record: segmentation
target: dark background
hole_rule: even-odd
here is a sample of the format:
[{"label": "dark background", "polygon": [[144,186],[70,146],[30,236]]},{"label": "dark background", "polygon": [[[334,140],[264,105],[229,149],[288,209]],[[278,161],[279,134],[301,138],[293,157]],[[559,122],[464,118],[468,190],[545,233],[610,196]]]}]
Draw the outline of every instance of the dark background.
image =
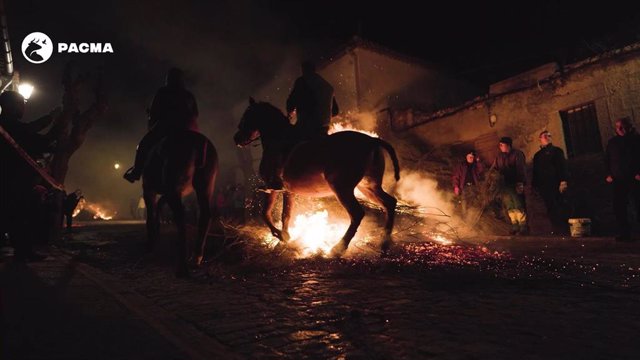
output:
[{"label": "dark background", "polygon": [[[402,53],[440,65],[484,89],[494,82],[550,61],[568,63],[640,40],[640,10],[630,2],[600,2],[594,3],[557,1],[465,2],[351,1],[102,1],[64,1],[6,0],[5,6],[16,67],[24,81],[32,82],[37,88],[28,105],[27,120],[33,119],[59,104],[62,95],[60,83],[63,65],[73,59],[82,70],[101,69],[107,76],[111,97],[109,113],[91,131],[85,144],[72,159],[67,185],[70,191],[79,186],[90,197],[98,200],[136,198],[141,188],[119,179],[122,171],[132,162],[135,145],[144,133],[146,124],[145,110],[169,67],[180,66],[187,72],[188,83],[199,103],[201,129],[214,141],[222,157],[223,169],[235,163],[236,156],[231,137],[238,120],[233,109],[270,81],[284,62],[306,58],[321,59],[356,35]],[[55,42],[111,42],[115,54],[56,54],[44,64],[34,65],[25,61],[20,51],[21,40],[33,31],[45,32]],[[119,174],[113,168],[114,161],[122,164]]]}]

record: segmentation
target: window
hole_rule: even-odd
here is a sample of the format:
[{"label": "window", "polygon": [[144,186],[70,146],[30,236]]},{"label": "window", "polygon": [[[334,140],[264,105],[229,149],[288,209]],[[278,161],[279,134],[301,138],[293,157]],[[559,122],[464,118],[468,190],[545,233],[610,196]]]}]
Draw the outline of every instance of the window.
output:
[{"label": "window", "polygon": [[585,154],[602,152],[602,145],[595,107],[594,103],[590,103],[568,110],[560,112],[563,128],[568,157],[573,157]]}]

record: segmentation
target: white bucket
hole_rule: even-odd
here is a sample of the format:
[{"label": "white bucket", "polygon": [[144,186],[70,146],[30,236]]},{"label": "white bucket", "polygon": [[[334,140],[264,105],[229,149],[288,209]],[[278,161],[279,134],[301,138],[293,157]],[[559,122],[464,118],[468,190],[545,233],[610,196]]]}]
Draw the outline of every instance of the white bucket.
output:
[{"label": "white bucket", "polygon": [[591,220],[588,218],[572,218],[567,221],[570,225],[570,231],[571,237],[582,237],[589,236],[591,232]]}]

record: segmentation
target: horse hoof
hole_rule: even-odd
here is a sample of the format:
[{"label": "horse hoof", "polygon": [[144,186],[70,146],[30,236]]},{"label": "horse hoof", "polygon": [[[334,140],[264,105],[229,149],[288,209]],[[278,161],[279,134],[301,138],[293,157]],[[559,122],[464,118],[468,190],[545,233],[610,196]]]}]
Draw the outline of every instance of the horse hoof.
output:
[{"label": "horse hoof", "polygon": [[340,241],[339,243],[332,247],[330,254],[330,256],[335,258],[339,258],[345,253],[347,249],[347,245],[345,245],[343,241]]},{"label": "horse hoof", "polygon": [[201,267],[203,262],[203,256],[197,256],[195,259],[194,263],[196,267]]},{"label": "horse hoof", "polygon": [[381,246],[381,250],[384,252],[388,252],[393,245],[393,242],[390,240],[385,240],[382,244]]},{"label": "horse hoof", "polygon": [[287,232],[282,232],[282,239],[280,239],[284,242],[289,242],[291,238],[289,233]]}]

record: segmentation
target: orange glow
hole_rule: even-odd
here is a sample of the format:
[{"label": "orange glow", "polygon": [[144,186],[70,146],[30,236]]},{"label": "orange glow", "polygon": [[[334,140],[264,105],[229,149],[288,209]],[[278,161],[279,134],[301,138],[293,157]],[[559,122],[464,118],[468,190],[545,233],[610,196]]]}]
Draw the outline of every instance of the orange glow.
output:
[{"label": "orange glow", "polygon": [[328,133],[331,134],[344,131],[353,131],[362,133],[368,135],[372,137],[378,138],[379,136],[378,134],[372,131],[369,131],[358,129],[354,127],[351,124],[340,122],[336,123],[332,123],[330,127]]},{"label": "orange glow", "polygon": [[79,202],[72,215],[74,218],[83,210],[91,212],[93,215],[93,219],[111,220],[115,216],[116,212],[111,211],[104,209],[101,205],[87,202],[83,197]]},{"label": "orange glow", "polygon": [[[329,215],[327,210],[321,210],[319,211],[296,215],[289,230],[291,238],[287,245],[292,248],[297,250],[296,258],[304,258],[316,256],[329,256],[332,247],[339,242],[349,225],[349,221],[345,219],[341,219],[338,221],[329,222]],[[262,240],[262,244],[270,248],[274,248],[278,244],[279,240],[270,234],[266,234]],[[358,236],[356,235],[351,243],[356,242]]]}]

